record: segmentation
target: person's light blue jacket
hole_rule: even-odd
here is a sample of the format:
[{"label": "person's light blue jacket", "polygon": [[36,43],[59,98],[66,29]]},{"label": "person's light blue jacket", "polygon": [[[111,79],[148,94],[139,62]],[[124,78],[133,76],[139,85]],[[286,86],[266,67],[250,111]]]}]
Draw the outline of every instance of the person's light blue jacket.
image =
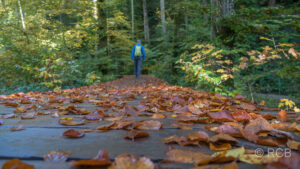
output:
[{"label": "person's light blue jacket", "polygon": [[131,56],[131,60],[135,59],[134,58],[135,50],[136,46],[141,46],[142,53],[143,57],[142,55],[144,61],[145,59],[145,51],[143,46],[139,44],[135,45],[134,45],[132,49]]}]

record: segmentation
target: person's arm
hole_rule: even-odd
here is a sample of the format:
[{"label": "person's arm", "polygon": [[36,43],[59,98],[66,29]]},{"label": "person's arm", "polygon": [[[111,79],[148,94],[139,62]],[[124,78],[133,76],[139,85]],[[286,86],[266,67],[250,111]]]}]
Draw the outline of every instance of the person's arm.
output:
[{"label": "person's arm", "polygon": [[143,56],[143,60],[145,60],[145,51],[143,45],[141,48]]},{"label": "person's arm", "polygon": [[135,51],[135,45],[134,45],[131,52],[131,60],[133,60]]}]

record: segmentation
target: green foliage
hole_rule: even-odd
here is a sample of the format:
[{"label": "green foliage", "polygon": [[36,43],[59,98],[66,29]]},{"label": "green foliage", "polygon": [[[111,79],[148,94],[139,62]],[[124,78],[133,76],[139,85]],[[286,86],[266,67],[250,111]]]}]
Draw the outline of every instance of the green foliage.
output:
[{"label": "green foliage", "polygon": [[[165,38],[162,34],[160,6],[160,2],[147,0],[147,6],[150,30],[150,43],[144,44],[146,51],[146,60],[143,64],[143,74],[152,74],[171,83],[228,95],[233,95],[238,92],[247,95],[251,93],[274,93],[286,95],[299,95],[300,73],[300,62],[288,50],[292,47],[295,51],[299,51],[300,36],[299,32],[300,26],[299,8],[300,2],[291,0],[283,1],[278,1],[274,7],[268,7],[268,0],[235,0],[233,15],[222,17],[222,10],[208,1],[190,0],[165,0],[167,33]],[[95,13],[95,4],[93,0],[88,1],[84,0],[70,1],[64,0],[58,1],[20,0],[26,28],[23,28],[20,12],[17,0],[1,0],[0,8],[0,92],[5,93],[68,88],[85,85],[93,84],[114,79],[126,74],[133,74],[133,63],[130,59],[131,48],[135,43],[136,39],[144,39],[144,31],[143,2],[135,0],[134,6],[135,30],[133,39],[131,29],[131,10],[130,1],[118,0],[98,0],[96,5],[97,9],[102,8]],[[216,37],[210,41],[210,36],[213,24],[216,26]],[[266,52],[274,59],[262,59],[258,57]],[[288,57],[277,49],[284,49]],[[205,48],[214,48],[209,52],[205,51]],[[252,51],[256,51],[252,56],[247,54]],[[284,46],[284,44],[294,44],[294,46]],[[105,18],[108,25],[104,24]],[[258,64],[257,60],[264,64]],[[216,17],[215,21],[211,17]]]}]

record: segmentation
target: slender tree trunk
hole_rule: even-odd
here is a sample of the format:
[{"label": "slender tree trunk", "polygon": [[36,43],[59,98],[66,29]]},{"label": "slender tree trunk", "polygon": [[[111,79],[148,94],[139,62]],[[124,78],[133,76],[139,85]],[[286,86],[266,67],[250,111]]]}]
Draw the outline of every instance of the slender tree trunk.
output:
[{"label": "slender tree trunk", "polygon": [[166,38],[166,31],[165,16],[165,1],[164,0],[160,0],[160,5],[161,13],[162,27],[162,33],[164,37],[165,40]]},{"label": "slender tree trunk", "polygon": [[[203,6],[204,7],[206,8],[208,5],[207,0],[202,0]],[[209,15],[205,14],[204,15],[204,19],[207,23],[209,20]]]},{"label": "slender tree trunk", "polygon": [[108,55],[107,44],[108,43],[107,36],[107,18],[105,12],[103,8],[103,6],[105,2],[105,0],[98,0],[97,6],[98,12],[97,10],[99,25],[98,39],[99,37],[98,49],[103,48],[104,48],[107,55]]},{"label": "slender tree trunk", "polygon": [[23,12],[20,0],[16,1],[18,2],[18,5],[21,19],[23,29],[26,30],[25,20],[24,19]]},{"label": "slender tree trunk", "polygon": [[145,0],[143,0],[143,5],[144,21],[144,34],[146,42],[150,45],[150,39],[149,24],[148,16],[147,7],[147,1]]},{"label": "slender tree trunk", "polygon": [[[93,0],[93,6],[94,4],[93,9],[93,16],[96,21],[101,22],[99,21],[98,20],[97,5],[97,0]],[[95,42],[94,51],[97,52],[98,50],[98,40],[99,39],[95,38]],[[98,30],[96,27],[96,32],[97,34]]]},{"label": "slender tree trunk", "polygon": [[131,10],[132,20],[131,18],[132,22],[132,38],[134,41],[135,36],[134,23],[135,22],[134,19],[134,0],[131,0]]},{"label": "slender tree trunk", "polygon": [[210,32],[210,40],[211,40],[215,39],[216,35],[216,23],[215,25],[216,19],[216,14],[215,16],[216,10],[215,12],[217,5],[216,0],[210,0],[211,6],[211,17]]},{"label": "slender tree trunk", "polygon": [[188,29],[188,25],[189,21],[188,14],[188,5],[186,0],[185,1],[185,5],[184,10],[185,8],[184,15],[184,20],[186,32]]},{"label": "slender tree trunk", "polygon": [[276,2],[276,0],[269,0],[268,5],[268,6],[273,7],[275,6]]}]

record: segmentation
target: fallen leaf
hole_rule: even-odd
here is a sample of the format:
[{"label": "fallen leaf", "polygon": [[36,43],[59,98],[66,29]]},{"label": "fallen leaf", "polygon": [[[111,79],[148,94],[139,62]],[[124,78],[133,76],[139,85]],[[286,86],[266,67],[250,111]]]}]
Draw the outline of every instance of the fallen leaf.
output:
[{"label": "fallen leaf", "polygon": [[290,149],[300,151],[300,142],[295,141],[291,140],[288,140],[287,145]]},{"label": "fallen leaf", "polygon": [[127,154],[121,154],[115,158],[115,160],[112,165],[107,168],[110,169],[154,169],[155,167],[154,163],[148,158],[146,157],[140,157],[139,159],[133,155]]},{"label": "fallen leaf", "polygon": [[240,110],[238,111],[237,111],[231,114],[233,118],[234,119],[238,121],[239,122],[247,122],[251,120],[251,117],[246,111]]},{"label": "fallen leaf", "polygon": [[12,131],[16,131],[25,130],[25,126],[24,125],[20,125],[16,127],[12,127],[11,130]]},{"label": "fallen leaf", "polygon": [[135,130],[131,130],[129,131],[128,131],[124,137],[124,138],[128,139],[133,140],[137,138],[139,138],[148,137],[149,135],[149,133],[141,131]]},{"label": "fallen leaf", "polygon": [[210,150],[217,151],[223,151],[232,149],[231,143],[230,145],[229,143],[217,144],[209,143],[209,146]]},{"label": "fallen leaf", "polygon": [[59,120],[59,124],[69,126],[74,126],[83,125],[86,123],[84,121],[80,121],[68,120]]},{"label": "fallen leaf", "polygon": [[21,115],[21,119],[34,119],[35,117],[35,113],[27,113],[23,115]]},{"label": "fallen leaf", "polygon": [[207,164],[213,159],[210,155],[199,152],[185,150],[179,149],[170,149],[172,150],[168,150],[166,154],[167,156],[166,160],[171,162],[186,163],[192,163],[203,164]]},{"label": "fallen leaf", "polygon": [[218,152],[215,153],[211,155],[213,159],[212,158],[211,162],[221,163],[234,161],[234,160],[239,158],[239,157],[245,153],[245,151],[244,147],[239,147],[241,148],[237,148],[229,150]]},{"label": "fallen leaf", "polygon": [[110,159],[108,155],[108,152],[104,150],[99,150],[98,154],[92,159],[87,159],[79,160],[75,162],[74,162],[70,165],[73,167],[85,168],[92,167],[97,168],[106,167],[110,165],[111,163]]},{"label": "fallen leaf", "polygon": [[214,164],[202,166],[193,168],[191,169],[238,169],[238,164],[237,166],[236,162],[233,162],[228,164],[222,165],[218,165]]},{"label": "fallen leaf", "polygon": [[102,120],[103,117],[101,116],[97,113],[92,113],[85,115],[85,119],[88,120]]},{"label": "fallen leaf", "polygon": [[51,152],[47,152],[47,153],[44,157],[44,161],[57,162],[65,162],[68,158],[70,155],[70,153],[69,152],[57,151],[49,151]]},{"label": "fallen leaf", "polygon": [[12,102],[5,102],[5,104],[4,102],[5,106],[14,107],[18,107],[19,105],[19,104]]},{"label": "fallen leaf", "polygon": [[280,120],[283,122],[289,121],[288,120],[287,114],[285,110],[281,110],[279,113]]},{"label": "fallen leaf", "polygon": [[72,129],[68,129],[70,130],[66,130],[62,135],[69,138],[80,138],[84,136],[85,134],[85,133]]},{"label": "fallen leaf", "polygon": [[260,145],[270,146],[277,147],[280,145],[273,139],[271,138],[267,138],[265,139],[258,139],[256,143]]},{"label": "fallen leaf", "polygon": [[234,121],[234,120],[230,114],[225,111],[219,111],[209,116],[211,117],[211,118],[219,122],[229,122]]},{"label": "fallen leaf", "polygon": [[267,131],[271,131],[272,129],[271,125],[269,124],[267,120],[266,121],[263,117],[259,117],[254,120],[252,120],[249,122],[250,123],[246,125],[245,129],[251,131],[255,134],[257,134],[259,132]]},{"label": "fallen leaf", "polygon": [[141,121],[136,124],[134,128],[142,130],[158,130],[162,127],[162,123],[158,121],[150,120],[146,121]]},{"label": "fallen leaf", "polygon": [[153,114],[151,118],[156,119],[162,119],[166,118],[166,116],[161,114]]},{"label": "fallen leaf", "polygon": [[188,138],[189,140],[194,141],[199,141],[208,142],[209,140],[209,136],[206,132],[202,131],[198,131],[198,132],[189,133]]},{"label": "fallen leaf", "polygon": [[276,161],[269,163],[266,167],[266,169],[284,169],[282,168],[291,169],[298,169],[300,165],[300,156],[298,154],[291,152],[291,155],[289,156],[284,156],[280,158]]},{"label": "fallen leaf", "polygon": [[18,159],[13,159],[8,161],[7,161],[3,164],[2,169],[33,169],[36,168],[32,165],[27,164]]},{"label": "fallen leaf", "polygon": [[242,109],[247,110],[254,111],[256,108],[257,107],[252,104],[247,103],[243,103],[239,105]]},{"label": "fallen leaf", "polygon": [[229,143],[234,144],[238,143],[238,140],[231,136],[227,134],[220,133],[220,134],[212,136],[210,139],[210,143],[211,142],[218,144],[221,144],[225,142],[225,143]]}]

